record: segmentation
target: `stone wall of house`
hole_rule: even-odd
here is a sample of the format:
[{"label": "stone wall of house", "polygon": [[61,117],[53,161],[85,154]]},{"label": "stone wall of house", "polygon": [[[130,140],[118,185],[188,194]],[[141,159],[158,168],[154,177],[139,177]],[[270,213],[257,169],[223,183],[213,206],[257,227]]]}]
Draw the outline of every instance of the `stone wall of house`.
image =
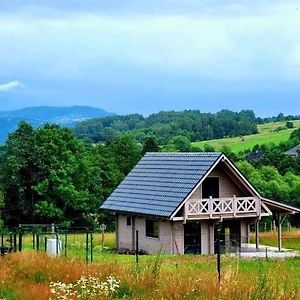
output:
[{"label": "stone wall of house", "polygon": [[166,220],[157,220],[159,223],[159,237],[155,238],[146,236],[146,218],[137,216],[132,216],[132,226],[127,226],[127,215],[118,215],[118,228],[117,232],[118,236],[117,238],[118,242],[118,250],[123,248],[133,250],[135,249],[135,233],[137,229],[140,237],[138,242],[140,250],[144,250],[149,253],[164,253],[168,254],[175,253],[183,254],[183,227],[182,222],[178,222],[173,225],[173,222]]},{"label": "stone wall of house", "polygon": [[120,249],[132,249],[133,243],[133,223],[131,226],[127,226],[127,217],[131,217],[132,216],[123,215],[119,214],[121,215],[118,215],[117,230],[117,237],[118,243],[117,248]]},{"label": "stone wall of house", "polygon": [[165,220],[157,220],[159,223],[159,238],[150,237],[146,236],[146,218],[140,217],[135,217],[135,229],[139,231],[139,248],[147,252],[152,253],[172,253],[172,222]]},{"label": "stone wall of house", "polygon": [[173,222],[173,254],[184,254],[184,227],[183,222]]}]

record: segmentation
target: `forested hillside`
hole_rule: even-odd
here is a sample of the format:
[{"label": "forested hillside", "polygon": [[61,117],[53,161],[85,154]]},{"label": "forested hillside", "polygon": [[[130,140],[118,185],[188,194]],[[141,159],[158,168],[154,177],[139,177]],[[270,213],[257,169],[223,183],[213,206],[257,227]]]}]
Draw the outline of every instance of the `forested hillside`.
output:
[{"label": "forested hillside", "polygon": [[159,145],[164,145],[172,143],[173,139],[184,138],[190,142],[195,141],[234,136],[240,136],[250,134],[257,133],[257,120],[253,111],[249,110],[243,110],[239,112],[235,112],[228,110],[223,110],[215,114],[209,113],[202,113],[197,110],[185,110],[187,111],[177,112],[173,111],[156,113],[146,117],[139,114],[135,114],[123,116],[112,116],[84,121],[77,124],[74,131],[79,138],[91,140],[93,142],[103,142],[112,141],[121,134],[128,133],[138,142],[142,142],[148,136],[155,136]]},{"label": "forested hillside", "polygon": [[[57,125],[45,125],[39,128],[33,128],[30,124],[22,122],[14,133],[10,134],[5,146],[0,148],[0,181],[2,216],[5,226],[11,227],[21,223],[55,223],[68,225],[95,226],[110,217],[100,212],[98,208],[102,202],[116,187],[128,173],[146,151],[161,151],[154,136],[145,138],[141,143],[137,143],[130,135],[121,135],[113,140],[106,143],[90,144],[78,139],[70,129],[62,128]],[[283,154],[286,150],[300,143],[300,129],[296,129],[292,133],[288,141],[279,145],[265,146],[255,146],[251,151],[247,151],[237,154],[233,153],[228,149],[224,149],[228,155],[260,192],[264,196],[279,201],[300,207],[300,157],[293,158]],[[182,147],[181,151],[196,151],[191,148],[186,149]],[[291,221],[299,224],[299,219],[295,218]],[[113,219],[108,223],[113,225]]]}]

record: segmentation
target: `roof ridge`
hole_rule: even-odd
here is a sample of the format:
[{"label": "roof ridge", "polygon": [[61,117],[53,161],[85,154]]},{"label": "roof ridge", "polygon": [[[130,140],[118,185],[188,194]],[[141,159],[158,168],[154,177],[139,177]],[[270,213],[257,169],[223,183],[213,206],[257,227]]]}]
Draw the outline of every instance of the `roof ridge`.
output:
[{"label": "roof ridge", "polygon": [[171,155],[178,156],[204,156],[213,155],[217,156],[222,154],[222,152],[146,152],[145,155],[149,155],[160,156],[158,155],[165,156]]}]

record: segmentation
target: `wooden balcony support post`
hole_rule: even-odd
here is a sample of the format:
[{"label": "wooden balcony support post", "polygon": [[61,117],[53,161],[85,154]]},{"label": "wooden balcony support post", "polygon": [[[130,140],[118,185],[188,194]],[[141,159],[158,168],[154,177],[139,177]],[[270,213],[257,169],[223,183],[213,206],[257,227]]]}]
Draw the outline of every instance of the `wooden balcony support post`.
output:
[{"label": "wooden balcony support post", "polygon": [[209,210],[209,217],[212,218],[213,212],[213,199],[211,195],[209,198],[208,206]]},{"label": "wooden balcony support post", "polygon": [[259,249],[259,220],[256,220],[255,227],[255,235],[256,249]]},{"label": "wooden balcony support post", "polygon": [[282,224],[284,221],[287,215],[281,214],[283,213],[278,213],[276,217],[277,217],[277,224],[278,232],[277,230],[278,236],[278,251],[281,252],[282,250]]},{"label": "wooden balcony support post", "polygon": [[184,206],[184,210],[183,215],[184,213],[183,220],[183,224],[186,224],[186,221],[189,209],[188,208],[189,202],[187,201]]},{"label": "wooden balcony support post", "polygon": [[232,205],[233,209],[233,213],[234,219],[236,217],[237,209],[237,200],[235,195],[233,195],[233,201]]},{"label": "wooden balcony support post", "polygon": [[282,250],[282,228],[281,213],[278,213],[277,217],[278,225],[278,251],[281,252]]}]

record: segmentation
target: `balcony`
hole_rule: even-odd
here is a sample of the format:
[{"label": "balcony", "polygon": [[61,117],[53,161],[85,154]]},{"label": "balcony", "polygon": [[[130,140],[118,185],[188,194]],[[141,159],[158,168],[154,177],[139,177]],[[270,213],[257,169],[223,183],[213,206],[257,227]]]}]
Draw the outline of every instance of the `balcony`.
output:
[{"label": "balcony", "polygon": [[231,218],[252,217],[259,216],[261,208],[260,207],[260,199],[253,197],[237,197],[233,196],[232,198],[218,198],[198,199],[188,200],[185,206],[185,213],[186,219],[219,219],[220,217],[225,218]]}]

